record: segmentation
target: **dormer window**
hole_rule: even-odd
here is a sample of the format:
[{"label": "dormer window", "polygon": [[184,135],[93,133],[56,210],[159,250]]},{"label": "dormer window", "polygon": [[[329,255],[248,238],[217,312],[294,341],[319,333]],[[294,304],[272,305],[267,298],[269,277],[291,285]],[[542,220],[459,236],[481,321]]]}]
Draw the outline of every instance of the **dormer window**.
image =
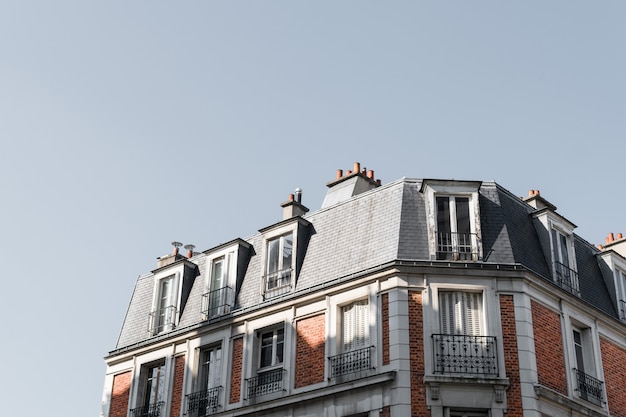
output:
[{"label": "dormer window", "polygon": [[153,304],[150,315],[149,330],[150,335],[156,335],[160,333],[171,331],[176,327],[178,315],[179,274],[170,270],[168,275],[167,271],[163,271],[163,277],[156,277]]},{"label": "dormer window", "polygon": [[553,226],[551,230],[551,242],[554,278],[556,282],[560,287],[573,294],[579,296],[578,274],[575,269],[572,237]]},{"label": "dormer window", "polygon": [[222,316],[231,312],[235,303],[235,290],[243,278],[250,253],[250,244],[241,239],[237,239],[204,252],[207,256],[205,289],[202,302],[202,312],[204,319],[210,319]]},{"label": "dormer window", "polygon": [[619,268],[615,268],[615,278],[617,285],[619,289],[618,304],[618,308],[621,321],[626,321],[626,271]]},{"label": "dormer window", "polygon": [[482,258],[482,248],[480,234],[480,220],[478,198],[479,182],[452,181],[424,180],[422,191],[426,196],[431,259],[457,261],[476,261]]},{"label": "dormer window", "polygon": [[267,258],[265,286],[265,292],[274,291],[291,285],[291,278],[294,267],[293,262],[293,233],[287,234],[267,241]]},{"label": "dormer window", "polygon": [[293,217],[268,228],[259,231],[264,234],[263,253],[264,267],[260,291],[264,299],[275,297],[292,291],[295,286],[300,267],[302,263],[309,236],[309,222],[299,217]]}]

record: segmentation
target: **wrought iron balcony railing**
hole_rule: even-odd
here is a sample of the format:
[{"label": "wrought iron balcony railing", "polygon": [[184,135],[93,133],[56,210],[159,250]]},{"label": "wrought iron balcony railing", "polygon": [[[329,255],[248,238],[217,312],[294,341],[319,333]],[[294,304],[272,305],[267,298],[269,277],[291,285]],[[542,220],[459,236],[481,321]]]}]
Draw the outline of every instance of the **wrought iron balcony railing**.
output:
[{"label": "wrought iron balcony railing", "polygon": [[578,273],[569,267],[559,262],[554,262],[555,274],[556,281],[559,286],[563,289],[567,291],[576,296],[580,296],[578,276]]},{"label": "wrought iron balcony railing", "polygon": [[454,335],[440,334],[432,334],[435,363],[435,368],[433,372],[443,374],[465,374],[497,376],[498,372],[496,348],[496,337],[490,336]]},{"label": "wrought iron balcony railing", "polygon": [[217,317],[226,314],[230,313],[233,305],[233,292],[231,287],[223,287],[203,294],[202,299],[202,314],[209,318]]},{"label": "wrought iron balcony railing", "polygon": [[264,297],[267,298],[273,297],[289,292],[291,288],[292,282],[292,268],[287,268],[282,270],[271,273],[264,276],[263,279]]},{"label": "wrought iron balcony railing", "polygon": [[619,300],[619,308],[620,318],[621,320],[626,321],[626,301],[624,300]]},{"label": "wrought iron balcony railing", "polygon": [[246,398],[249,399],[261,396],[275,392],[282,391],[283,389],[284,374],[285,370],[282,368],[272,370],[260,373],[256,376],[248,379],[246,379],[247,389],[247,394]]},{"label": "wrought iron balcony railing", "polygon": [[186,410],[185,415],[191,417],[204,417],[218,412],[220,405],[219,401],[221,388],[221,386],[186,395]]},{"label": "wrought iron balcony railing", "polygon": [[148,331],[150,335],[155,335],[164,331],[170,331],[175,328],[176,318],[177,311],[176,306],[171,305],[157,310],[150,313],[149,327]]},{"label": "wrought iron balcony railing", "polygon": [[333,378],[365,370],[372,369],[372,354],[373,346],[363,348],[347,352],[334,356],[328,358],[330,363],[330,378]]},{"label": "wrought iron balcony railing", "polygon": [[159,401],[159,402],[135,408],[130,410],[131,417],[161,417],[161,410],[164,403],[163,401]]},{"label": "wrought iron balcony railing", "polygon": [[437,250],[436,259],[439,260],[466,261],[474,261],[478,260],[477,243],[477,237],[475,233],[437,232]]},{"label": "wrought iron balcony railing", "polygon": [[603,382],[577,369],[574,369],[577,381],[577,391],[580,398],[598,405],[603,404]]}]

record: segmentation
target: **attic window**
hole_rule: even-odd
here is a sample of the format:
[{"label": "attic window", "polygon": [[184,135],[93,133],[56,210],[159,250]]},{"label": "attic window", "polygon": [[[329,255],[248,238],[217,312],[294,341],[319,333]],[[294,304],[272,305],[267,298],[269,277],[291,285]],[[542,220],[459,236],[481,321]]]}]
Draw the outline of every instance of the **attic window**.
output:
[{"label": "attic window", "polygon": [[422,189],[426,196],[427,213],[429,226],[429,245],[430,257],[434,260],[465,261],[476,261],[482,258],[482,251],[480,225],[480,217],[478,199],[479,182],[453,181],[425,180]]}]

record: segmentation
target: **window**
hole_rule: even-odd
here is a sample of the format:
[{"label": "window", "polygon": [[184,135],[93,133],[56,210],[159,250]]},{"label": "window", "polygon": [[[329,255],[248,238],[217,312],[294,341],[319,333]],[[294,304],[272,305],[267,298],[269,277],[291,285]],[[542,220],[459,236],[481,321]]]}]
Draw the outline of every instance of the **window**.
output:
[{"label": "window", "polygon": [[201,351],[200,356],[200,364],[198,373],[197,388],[196,392],[186,396],[186,406],[187,410],[186,414],[191,417],[201,417],[216,413],[219,408],[219,396],[221,388],[220,379],[221,381],[221,371],[222,353],[221,346],[214,346]]},{"label": "window", "polygon": [[615,272],[616,281],[619,295],[618,304],[618,308],[621,320],[626,321],[626,272],[616,267]]},{"label": "window", "polygon": [[260,337],[261,339],[260,353],[259,368],[261,369],[277,365],[283,363],[284,341],[284,328],[275,329],[275,330],[262,333]]},{"label": "window", "polygon": [[166,331],[174,330],[177,310],[175,296],[176,292],[174,275],[158,281],[156,308],[151,314],[150,327],[150,333],[154,335]]},{"label": "window", "polygon": [[576,388],[575,390],[580,398],[594,403],[600,405],[603,403],[603,382],[595,378],[596,373],[594,364],[591,333],[589,328],[584,329],[582,328],[573,327],[572,330],[575,365],[574,371],[576,380]]},{"label": "window", "polygon": [[431,259],[438,260],[461,261],[477,261],[482,258],[481,230],[480,223],[479,191],[482,182],[469,181],[441,180],[423,180],[421,192],[425,194],[429,239],[429,250]]},{"label": "window", "polygon": [[203,303],[203,312],[207,318],[211,318],[223,315],[229,313],[232,305],[232,289],[228,285],[228,265],[226,255],[212,260],[210,268],[210,279],[208,292],[204,294]]},{"label": "window", "polygon": [[478,336],[482,334],[481,326],[482,306],[482,294],[477,292],[445,291],[440,291],[441,331],[443,334],[456,335],[467,335]]},{"label": "window", "polygon": [[246,380],[247,386],[247,399],[253,398],[283,390],[283,379],[284,371],[282,366],[284,355],[284,328],[280,327],[272,330],[265,330],[257,334],[259,338],[258,344],[259,357],[257,375]]},{"label": "window", "polygon": [[265,293],[273,293],[277,295],[283,292],[282,290],[289,288],[292,282],[292,277],[293,267],[292,263],[293,259],[293,234],[289,233],[267,241],[267,259],[266,266],[265,287],[264,289]]},{"label": "window", "polygon": [[484,335],[482,320],[483,314],[483,306],[482,293],[478,292],[450,291],[439,291],[439,311],[441,334],[433,334],[433,345],[435,360],[435,373],[447,374],[452,373],[498,375],[495,337]]},{"label": "window", "polygon": [[474,248],[474,235],[471,231],[469,198],[456,196],[436,196],[437,218],[437,260],[474,260],[477,258]]},{"label": "window", "polygon": [[369,303],[367,299],[357,301],[340,308],[341,316],[341,338],[340,353],[329,358],[330,364],[330,377],[333,378],[366,370],[372,369],[372,347],[370,341]]},{"label": "window", "polygon": [[554,228],[551,230],[552,248],[553,260],[554,264],[555,280],[560,287],[575,295],[579,295],[578,278],[577,272],[573,268],[572,257],[570,257],[570,239],[564,234]]},{"label": "window", "polygon": [[369,305],[367,300],[361,300],[343,307],[342,308],[342,351],[347,352],[365,348],[370,346],[369,333]]},{"label": "window", "polygon": [[144,367],[141,372],[142,389],[142,393],[139,406],[131,410],[132,417],[157,417],[161,415],[161,409],[164,403],[165,383],[165,360]]}]

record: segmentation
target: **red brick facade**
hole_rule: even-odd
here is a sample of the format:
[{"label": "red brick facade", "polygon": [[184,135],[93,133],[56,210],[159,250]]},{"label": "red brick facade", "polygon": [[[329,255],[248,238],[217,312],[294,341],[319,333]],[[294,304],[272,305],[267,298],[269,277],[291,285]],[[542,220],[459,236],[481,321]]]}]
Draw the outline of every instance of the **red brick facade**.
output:
[{"label": "red brick facade", "polygon": [[297,334],[296,343],[295,372],[295,389],[324,381],[325,353],[325,314],[320,314],[315,316],[299,320],[296,325]]},{"label": "red brick facade", "polygon": [[626,379],[626,351],[605,338],[601,336],[600,344],[604,374],[608,405],[612,416],[617,417],[626,417],[626,396],[624,396]]},{"label": "red brick facade", "polygon": [[564,352],[561,329],[560,315],[535,301],[531,301],[532,314],[538,377],[539,384],[543,385],[556,391],[567,396],[566,372],[564,358]]},{"label": "red brick facade", "polygon": [[382,295],[381,300],[382,324],[381,322],[382,332],[382,359],[383,365],[388,365],[390,362],[389,321],[389,297],[387,293]]},{"label": "red brick facade", "polygon": [[110,405],[109,417],[126,417],[127,415],[130,390],[131,380],[131,372],[129,371],[114,376],[113,383]]},{"label": "red brick facade", "polygon": [[430,416],[430,412],[427,408],[426,403],[426,392],[423,380],[425,370],[424,359],[423,326],[422,296],[421,292],[409,292],[409,298],[408,302],[409,306],[409,340],[410,358],[411,390],[411,413],[412,417],[426,417]]},{"label": "red brick facade", "polygon": [[231,369],[232,371],[230,385],[230,391],[229,402],[230,404],[239,402],[241,397],[242,366],[243,354],[243,338],[240,337],[232,341],[232,356]]},{"label": "red brick facade", "polygon": [[391,415],[390,411],[390,407],[388,406],[381,408],[379,415],[381,417],[390,417]]},{"label": "red brick facade", "polygon": [[174,375],[172,395],[172,399],[170,411],[171,417],[175,417],[180,415],[181,405],[183,390],[183,386],[185,367],[185,355],[182,355],[175,358],[174,371]]},{"label": "red brick facade", "polygon": [[512,295],[500,295],[500,305],[502,332],[503,339],[505,367],[507,375],[506,375],[510,382],[507,392],[507,401],[508,417],[523,417],[521,390],[520,382],[519,361],[517,339],[517,333],[514,306],[514,299]]}]

